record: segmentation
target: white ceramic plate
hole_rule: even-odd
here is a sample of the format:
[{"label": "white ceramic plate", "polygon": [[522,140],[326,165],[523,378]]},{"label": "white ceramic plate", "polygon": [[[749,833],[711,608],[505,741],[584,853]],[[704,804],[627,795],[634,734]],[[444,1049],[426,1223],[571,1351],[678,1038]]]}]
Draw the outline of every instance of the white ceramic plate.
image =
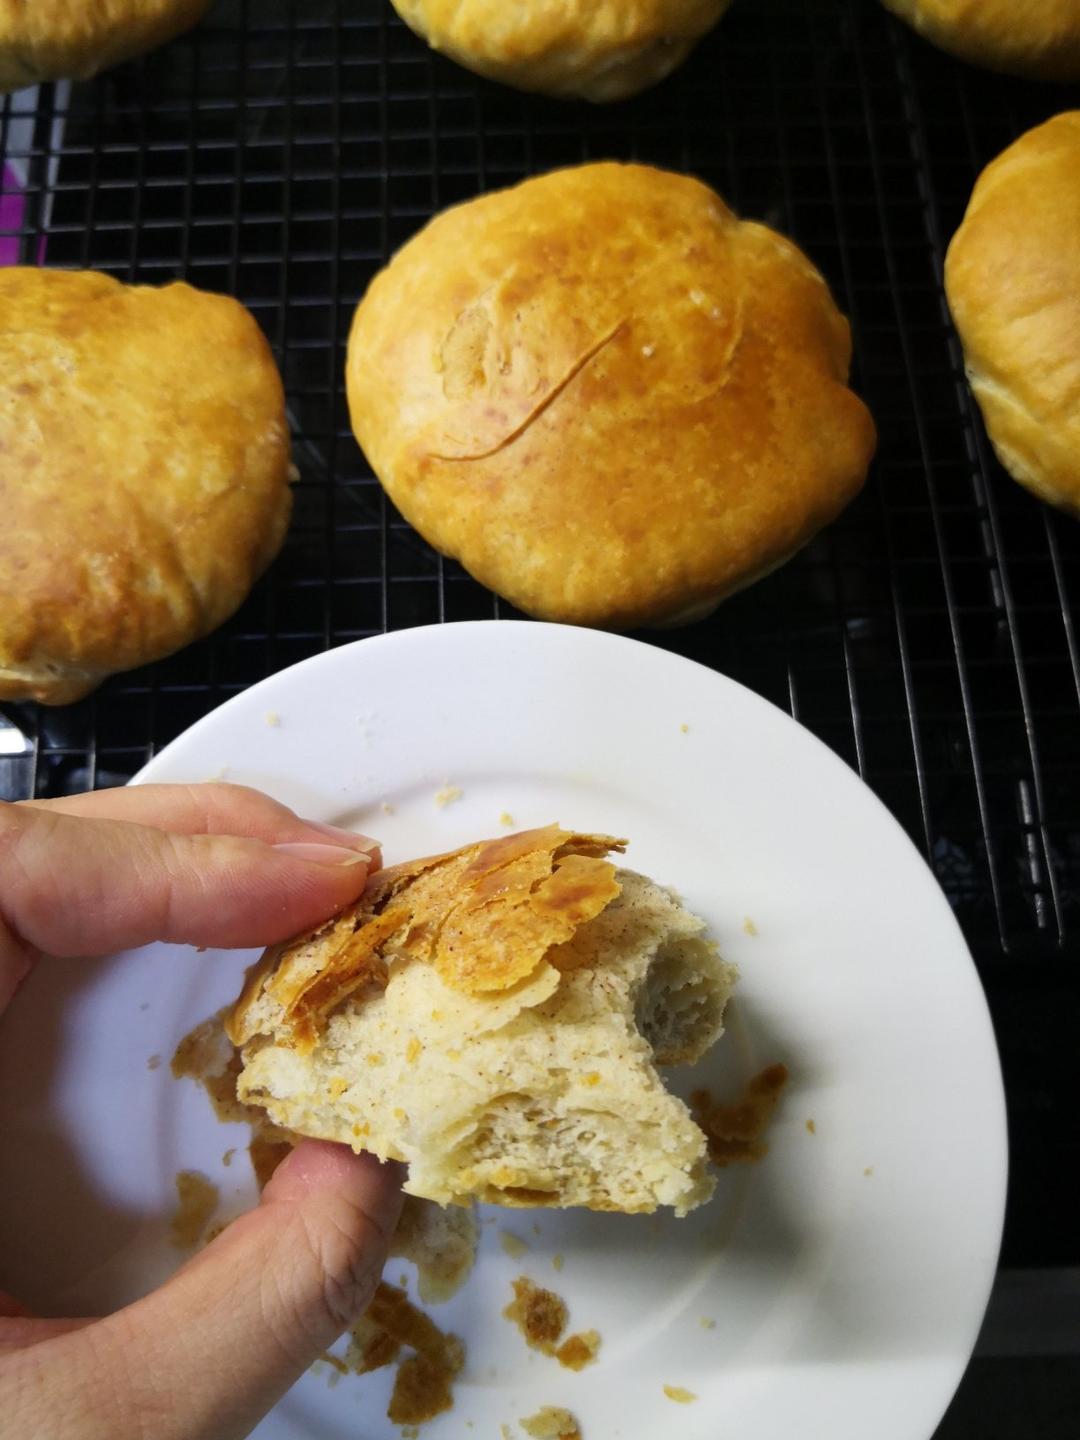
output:
[{"label": "white ceramic plate", "polygon": [[[504,811],[519,829],[553,821],[632,837],[627,863],[677,887],[743,971],[729,1032],[700,1071],[675,1078],[680,1090],[702,1081],[729,1093],[764,1064],[782,1059],[793,1073],[763,1164],[724,1172],[715,1202],[686,1219],[488,1210],[479,1264],[463,1293],[433,1314],[465,1338],[469,1356],[454,1410],[423,1429],[424,1440],[495,1436],[544,1404],[568,1405],[589,1440],[793,1440],[928,1440],[975,1342],[998,1252],[1006,1173],[1004,1106],[998,1062],[983,995],[957,926],[931,875],[894,821],[842,762],[786,716],[730,680],[653,647],[585,630],[521,623],[482,622],[411,630],[330,651],[247,690],[178,738],[140,774],[141,781],[191,781],[222,775],[261,787],[310,816],[353,825],[382,838],[389,862],[499,832]],[[245,1134],[215,1121],[200,1089],[147,1065],[234,993],[248,954],[197,954],[159,946],[101,963],[39,966],[0,1036],[0,1144],[20,1159],[20,1185],[0,1187],[0,1234],[20,1236],[9,1285],[53,1313],[121,1303],[143,1292],[178,1263],[163,1239],[178,1169],[200,1168],[220,1183],[228,1215],[255,1199],[243,1154],[227,1169],[220,1157]],[[308,1374],[256,1433],[264,1439],[381,1440],[399,1433],[385,1418],[389,1372],[330,1385],[328,1372]],[[522,1271],[566,1296],[574,1329],[596,1327],[604,1339],[599,1362],[577,1375],[530,1351],[500,1313]],[[498,1230],[509,1229],[530,1247],[519,1259],[504,1251]],[[665,1383],[695,1392],[695,1403],[673,1404]],[[463,795],[441,809],[434,796],[448,783]]]}]

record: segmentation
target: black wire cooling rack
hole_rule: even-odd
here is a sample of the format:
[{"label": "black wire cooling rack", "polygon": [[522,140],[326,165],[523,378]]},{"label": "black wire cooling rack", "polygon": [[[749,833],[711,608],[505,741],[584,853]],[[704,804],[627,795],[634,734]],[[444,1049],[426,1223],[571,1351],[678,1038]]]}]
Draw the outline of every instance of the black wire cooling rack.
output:
[{"label": "black wire cooling rack", "polygon": [[[925,852],[973,947],[995,1014],[1008,1080],[1015,1167],[1005,1258],[1021,1264],[1080,1259],[1080,1237],[1062,1178],[1080,1161],[1077,1039],[1080,1004],[1080,653],[1077,644],[1080,526],[1029,497],[997,466],[966,385],[941,290],[942,257],[980,167],[1022,130],[1077,101],[1062,91],[976,72],[928,48],[870,0],[762,0],[737,5],[686,66],[654,92],[607,109],[545,101],[485,83],[428,52],[379,0],[222,2],[191,36],[94,82],[0,102],[0,155],[5,161],[0,257],[59,266],[91,266],[146,283],[178,277],[240,297],[264,325],[284,373],[300,473],[294,523],[284,552],[237,616],[213,637],[147,669],[114,678],[93,698],[61,711],[8,705],[0,716],[0,799],[50,795],[123,782],[163,744],[239,688],[333,644],[417,624],[511,612],[418,538],[387,502],[350,434],[343,394],[344,346],[352,310],[377,267],[436,210],[533,173],[591,158],[636,158],[698,174],[740,210],[790,233],[825,272],[854,326],[856,384],[878,421],[880,448],[864,495],[801,556],[699,625],[645,637],[725,672],[787,709],[856,768]],[[920,996],[908,1014],[916,1054]]]}]

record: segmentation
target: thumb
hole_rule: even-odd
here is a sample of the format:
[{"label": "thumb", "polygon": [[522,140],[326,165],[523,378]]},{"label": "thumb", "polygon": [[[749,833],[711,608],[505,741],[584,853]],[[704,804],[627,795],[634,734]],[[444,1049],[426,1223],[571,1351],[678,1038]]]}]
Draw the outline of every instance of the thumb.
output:
[{"label": "thumb", "polygon": [[52,1402],[62,1402],[53,1386],[70,1387],[98,1428],[79,1431],[80,1437],[127,1435],[132,1414],[151,1424],[156,1440],[240,1440],[367,1305],[377,1283],[401,1206],[398,1168],[330,1143],[307,1141],[281,1164],[264,1192],[260,1207],[239,1219],[155,1293],[81,1332],[59,1338],[37,1352],[48,1364]]}]

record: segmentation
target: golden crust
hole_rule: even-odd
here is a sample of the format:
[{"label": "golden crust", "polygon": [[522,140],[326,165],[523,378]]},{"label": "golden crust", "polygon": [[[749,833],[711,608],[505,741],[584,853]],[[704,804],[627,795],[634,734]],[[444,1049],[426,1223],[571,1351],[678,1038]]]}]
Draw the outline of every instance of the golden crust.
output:
[{"label": "golden crust", "polygon": [[873,421],[847,386],[850,332],[817,271],[794,245],[762,225],[739,221],[713,192],[693,179],[641,166],[604,163],[556,172],[448,211],[427,225],[375,279],[356,313],[349,344],[347,388],[353,427],[377,475],[402,513],[438,549],[460,560],[481,582],[541,618],[617,628],[689,618],[783,562],[846,505],[862,485],[874,443]]},{"label": "golden crust", "polygon": [[1080,78],[1080,9],[1075,0],[882,0],[885,5],[938,47],[971,63],[991,69],[1049,81],[1068,81]]},{"label": "golden crust", "polygon": [[607,103],[624,98],[660,81],[685,59],[695,43],[720,20],[731,0],[621,0],[616,4],[598,4],[596,0],[531,0],[526,4],[494,0],[392,0],[403,20],[432,47],[477,73],[524,90]]},{"label": "golden crust", "polygon": [[985,168],[976,184],[965,216],[949,248],[945,268],[946,295],[963,344],[968,375],[997,455],[1014,478],[1048,502],[1080,515],[1080,111],[1065,112],[1026,133]]},{"label": "golden crust", "polygon": [[614,866],[600,857],[612,851],[623,852],[627,842],[613,837],[569,832],[554,824],[378,871],[359,900],[327,924],[282,946],[272,947],[249,972],[243,991],[226,1023],[227,1035],[239,1046],[267,1027],[257,1011],[265,996],[277,1007],[273,1025],[298,1049],[310,1051],[334,1008],[367,988],[376,994],[387,985],[389,954],[431,963],[449,988],[468,995],[497,995],[527,980],[539,969],[550,949],[568,940],[579,926],[595,916],[620,893]]},{"label": "golden crust", "polygon": [[101,70],[164,43],[200,21],[211,0],[46,0],[0,0],[0,93],[53,79],[86,79]]},{"label": "golden crust", "polygon": [[268,345],[252,316],[234,300],[175,284],[160,289],[126,286],[103,274],[15,268],[0,271],[0,624],[0,698],[62,704],[81,698],[110,674],[156,659],[211,631],[234,611],[281,545],[289,520],[288,441],[282,386]]}]

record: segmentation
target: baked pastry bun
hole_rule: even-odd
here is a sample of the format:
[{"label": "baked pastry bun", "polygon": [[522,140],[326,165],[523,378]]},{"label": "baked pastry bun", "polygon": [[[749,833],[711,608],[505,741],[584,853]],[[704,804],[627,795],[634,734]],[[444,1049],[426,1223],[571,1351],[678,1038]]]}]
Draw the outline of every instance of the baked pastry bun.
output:
[{"label": "baked pastry bun", "polygon": [[608,836],[568,832],[552,825],[387,869],[374,876],[360,901],[320,929],[268,952],[253,969],[225,1027],[243,1055],[237,1095],[292,1132],[337,1141],[409,1164],[408,1193],[447,1204],[477,1200],[511,1206],[575,1206],[637,1213],[666,1205],[683,1214],[711,1195],[705,1140],[683,1102],[665,1090],[656,1066],[695,1061],[717,1039],[736,973],[703,935],[704,922],[684,909],[670,891],[602,857],[626,843]]},{"label": "baked pastry bun", "polygon": [[886,5],[934,44],[955,56],[985,68],[1048,81],[1080,80],[1080,4],[1075,0],[883,0]]},{"label": "baked pastry bun", "polygon": [[967,374],[998,458],[1013,477],[1044,500],[1080,515],[1080,111],[1065,112],[1024,134],[986,167],[977,180],[964,218],[949,247],[944,267],[947,299],[963,345]]},{"label": "baked pastry bun", "polygon": [[599,4],[592,0],[452,0],[392,0],[403,21],[434,48],[481,75],[527,91],[605,102],[623,99],[662,80],[685,59],[696,42],[721,19],[731,0],[620,0],[615,4]]},{"label": "baked pastry bun", "polygon": [[355,316],[348,348],[347,391],[353,427],[372,467],[398,509],[435,548],[457,559],[481,582],[535,617],[612,628],[681,622],[707,613],[722,598],[779,566],[837,514],[861,488],[874,445],[873,421],[847,385],[850,332],[819,273],[793,244],[763,225],[739,220],[709,188],[691,178],[643,166],[599,163],[552,173],[451,209],[429,222],[373,281]]},{"label": "baked pastry bun", "polygon": [[13,267],[0,272],[0,698],[62,704],[84,697],[108,675],[158,658],[211,631],[237,608],[283,541],[290,513],[289,448],[282,387],[269,346],[253,317],[237,301],[175,284],[160,289],[128,286],[102,274]]},{"label": "baked pastry bun", "polygon": [[164,43],[197,23],[209,6],[211,0],[0,0],[0,93],[49,80],[87,78],[108,67]]}]

